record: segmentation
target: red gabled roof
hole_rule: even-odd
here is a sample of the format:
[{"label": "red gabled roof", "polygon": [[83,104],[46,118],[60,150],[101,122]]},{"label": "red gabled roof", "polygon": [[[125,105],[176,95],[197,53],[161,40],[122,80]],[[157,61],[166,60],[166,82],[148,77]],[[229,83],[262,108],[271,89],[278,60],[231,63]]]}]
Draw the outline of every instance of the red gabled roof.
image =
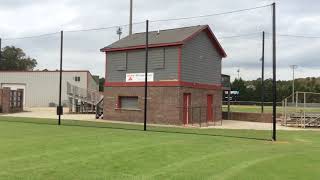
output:
[{"label": "red gabled roof", "polygon": [[[224,50],[212,31],[208,25],[204,25],[206,26],[201,26],[201,28],[192,34],[180,41],[174,42],[165,43],[149,44],[149,47],[152,48],[158,47],[177,46],[182,45],[184,44],[202,32],[206,32],[213,45],[217,50],[222,57],[224,58],[227,56]],[[106,47],[101,49],[100,51],[105,52],[110,52],[121,51],[139,49],[144,49],[145,47],[145,45],[138,45],[134,46],[118,47]]]}]

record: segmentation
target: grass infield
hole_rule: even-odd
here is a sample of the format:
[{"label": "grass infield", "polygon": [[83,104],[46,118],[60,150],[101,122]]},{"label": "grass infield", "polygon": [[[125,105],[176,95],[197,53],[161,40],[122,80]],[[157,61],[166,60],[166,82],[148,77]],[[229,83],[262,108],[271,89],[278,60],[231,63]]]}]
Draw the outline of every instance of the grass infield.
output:
[{"label": "grass infield", "polygon": [[0,117],[0,179],[37,179],[41,180],[72,179],[192,179],[241,179],[245,180],[252,179],[320,179],[320,175],[317,171],[320,164],[320,140],[319,142],[320,132],[314,131],[279,131],[277,143],[267,140],[271,135],[271,131],[200,129],[170,128],[158,127],[148,127],[150,131],[146,132],[141,131],[142,126],[136,125],[131,125],[74,121],[63,121],[63,126],[57,126],[55,120],[45,119],[17,118]]}]

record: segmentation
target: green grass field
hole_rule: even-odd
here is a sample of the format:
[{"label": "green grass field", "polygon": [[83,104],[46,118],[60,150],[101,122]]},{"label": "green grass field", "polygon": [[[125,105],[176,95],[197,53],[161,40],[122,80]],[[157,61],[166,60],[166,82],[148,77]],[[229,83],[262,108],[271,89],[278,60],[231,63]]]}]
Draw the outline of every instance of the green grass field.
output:
[{"label": "green grass field", "polygon": [[[231,105],[230,108],[231,112],[241,112],[256,113],[260,113],[261,111],[261,106],[251,105]],[[264,109],[266,113],[271,113],[272,111],[272,106],[265,106]],[[282,112],[282,108],[281,107],[277,107],[277,111],[280,112]],[[227,105],[223,105],[223,110],[226,111],[227,111]]]},{"label": "green grass field", "polygon": [[54,120],[19,118],[0,117],[0,179],[36,179],[40,180],[73,179],[173,179],[241,179],[245,180],[256,179],[262,180],[279,179],[319,179],[320,155],[320,132],[302,131],[278,132],[278,143],[254,138],[270,138],[271,132],[263,131],[227,130],[204,129],[161,128],[151,127],[151,131],[145,132],[141,131],[141,126],[99,123],[63,121],[64,126],[56,126]]}]

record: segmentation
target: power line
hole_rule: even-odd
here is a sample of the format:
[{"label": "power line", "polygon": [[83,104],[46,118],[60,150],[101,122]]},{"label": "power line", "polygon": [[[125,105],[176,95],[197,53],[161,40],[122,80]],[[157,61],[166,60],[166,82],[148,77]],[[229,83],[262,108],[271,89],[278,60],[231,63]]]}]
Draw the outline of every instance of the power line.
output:
[{"label": "power line", "polygon": [[223,39],[236,38],[245,37],[259,35],[262,33],[260,32],[256,32],[254,33],[242,34],[230,36],[216,37],[219,39]]},{"label": "power line", "polygon": [[262,8],[269,7],[273,4],[268,4],[270,5],[259,6],[251,8],[242,9],[230,11],[219,13],[203,15],[197,16],[184,17],[178,18],[164,19],[149,21],[151,22],[155,22],[172,21],[183,20],[199,18],[215,16],[223,15],[228,14],[236,13],[245,11],[249,11]]},{"label": "power line", "polygon": [[[231,11],[219,13],[204,15],[188,17],[175,18],[169,19],[165,19],[150,21],[151,22],[155,22],[172,21],[182,20],[199,18],[214,16],[222,15],[227,14],[236,13],[240,12],[253,10],[268,7],[272,5],[270,3],[269,5],[259,6],[251,8],[242,9]],[[131,25],[129,24],[125,24],[123,25],[118,25],[106,27],[96,28],[87,29],[73,30],[66,30],[63,32],[80,32],[93,31],[104,30],[121,27],[125,27]],[[49,36],[52,35],[57,34],[60,32],[56,32],[54,33],[50,33],[41,35],[29,36],[24,37],[8,38],[2,39],[5,40],[12,40],[23,39],[32,38]],[[145,23],[145,21],[140,21],[142,22],[137,22],[133,23],[134,25],[139,24]]]},{"label": "power line", "polygon": [[[167,19],[163,19],[151,21],[149,22],[155,22],[174,21],[183,20],[201,18],[213,16],[217,16],[227,14],[236,13],[245,11],[249,11],[262,8],[268,7],[272,5],[273,4],[268,4],[270,5],[259,6],[251,8],[242,9],[231,11],[219,13],[204,15],[195,16],[187,17],[175,18]],[[77,32],[81,32],[94,31],[105,30],[122,27],[126,27],[130,25],[128,24],[125,24],[121,25],[116,25],[107,27],[95,28],[85,29],[73,30],[69,30],[63,31],[67,33]],[[55,35],[61,33],[59,32],[52,32],[54,33],[50,33],[32,36],[19,37],[11,38],[6,38],[2,39],[3,41],[10,40],[28,39],[33,38],[45,37]],[[277,36],[282,37],[304,38],[311,39],[320,39],[320,36],[311,36],[303,35],[283,34],[277,34]],[[252,36],[257,34],[259,33],[251,33],[249,34],[244,34],[231,36],[219,37],[217,38],[221,39],[236,38],[241,37]],[[132,24],[136,25],[139,24],[143,24],[146,22],[142,21],[140,22],[136,22]],[[272,34],[267,32],[266,32],[266,34]]]},{"label": "power line", "polygon": [[[129,24],[124,24],[126,25],[118,25],[106,27],[96,28],[87,29],[73,30],[67,30],[63,32],[69,32],[67,33],[74,32],[80,32],[93,31],[106,30],[116,28],[129,26]],[[45,37],[55,35],[61,33],[59,32],[53,32],[55,33],[50,33],[38,35],[32,36],[19,37],[11,38],[6,38],[2,39],[3,41],[8,40],[14,40],[27,39],[34,38]],[[139,24],[146,23],[144,22],[137,22],[132,24],[135,24],[133,25]]]},{"label": "power line", "polygon": [[[319,39],[320,37],[320,36],[315,36],[301,35],[287,34],[277,34],[278,37],[286,37],[299,38],[314,39]],[[266,32],[266,34],[270,34],[272,33]]]},{"label": "power line", "polygon": [[[67,30],[63,32],[82,32],[91,31],[106,30],[116,28],[122,27],[126,27],[130,25],[129,24],[125,24],[123,25],[116,25],[107,27],[95,28],[88,29],[72,30]],[[132,24],[134,25],[141,24],[145,24],[145,21],[141,22],[143,21],[139,22],[136,22]]]},{"label": "power line", "polygon": [[278,34],[278,36],[286,37],[301,38],[306,38],[311,39],[320,38],[320,36],[314,36],[300,35],[285,34]]},{"label": "power line", "polygon": [[35,38],[42,37],[46,37],[54,35],[59,34],[59,32],[53,32],[55,33],[50,33],[38,35],[32,36],[19,37],[13,38],[7,38],[1,39],[4,41],[9,40],[13,40],[26,39]]}]

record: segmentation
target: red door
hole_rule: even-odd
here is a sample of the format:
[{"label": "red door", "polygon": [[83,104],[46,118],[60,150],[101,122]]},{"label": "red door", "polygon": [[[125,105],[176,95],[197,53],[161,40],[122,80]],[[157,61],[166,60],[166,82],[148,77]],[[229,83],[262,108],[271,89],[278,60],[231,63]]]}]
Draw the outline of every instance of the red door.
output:
[{"label": "red door", "polygon": [[213,96],[211,95],[207,95],[207,122],[212,122],[214,121],[213,116],[214,118],[213,113]]},{"label": "red door", "polygon": [[191,95],[190,93],[186,93],[184,94],[183,95],[183,122],[185,125],[189,124],[190,119],[191,103]]}]

